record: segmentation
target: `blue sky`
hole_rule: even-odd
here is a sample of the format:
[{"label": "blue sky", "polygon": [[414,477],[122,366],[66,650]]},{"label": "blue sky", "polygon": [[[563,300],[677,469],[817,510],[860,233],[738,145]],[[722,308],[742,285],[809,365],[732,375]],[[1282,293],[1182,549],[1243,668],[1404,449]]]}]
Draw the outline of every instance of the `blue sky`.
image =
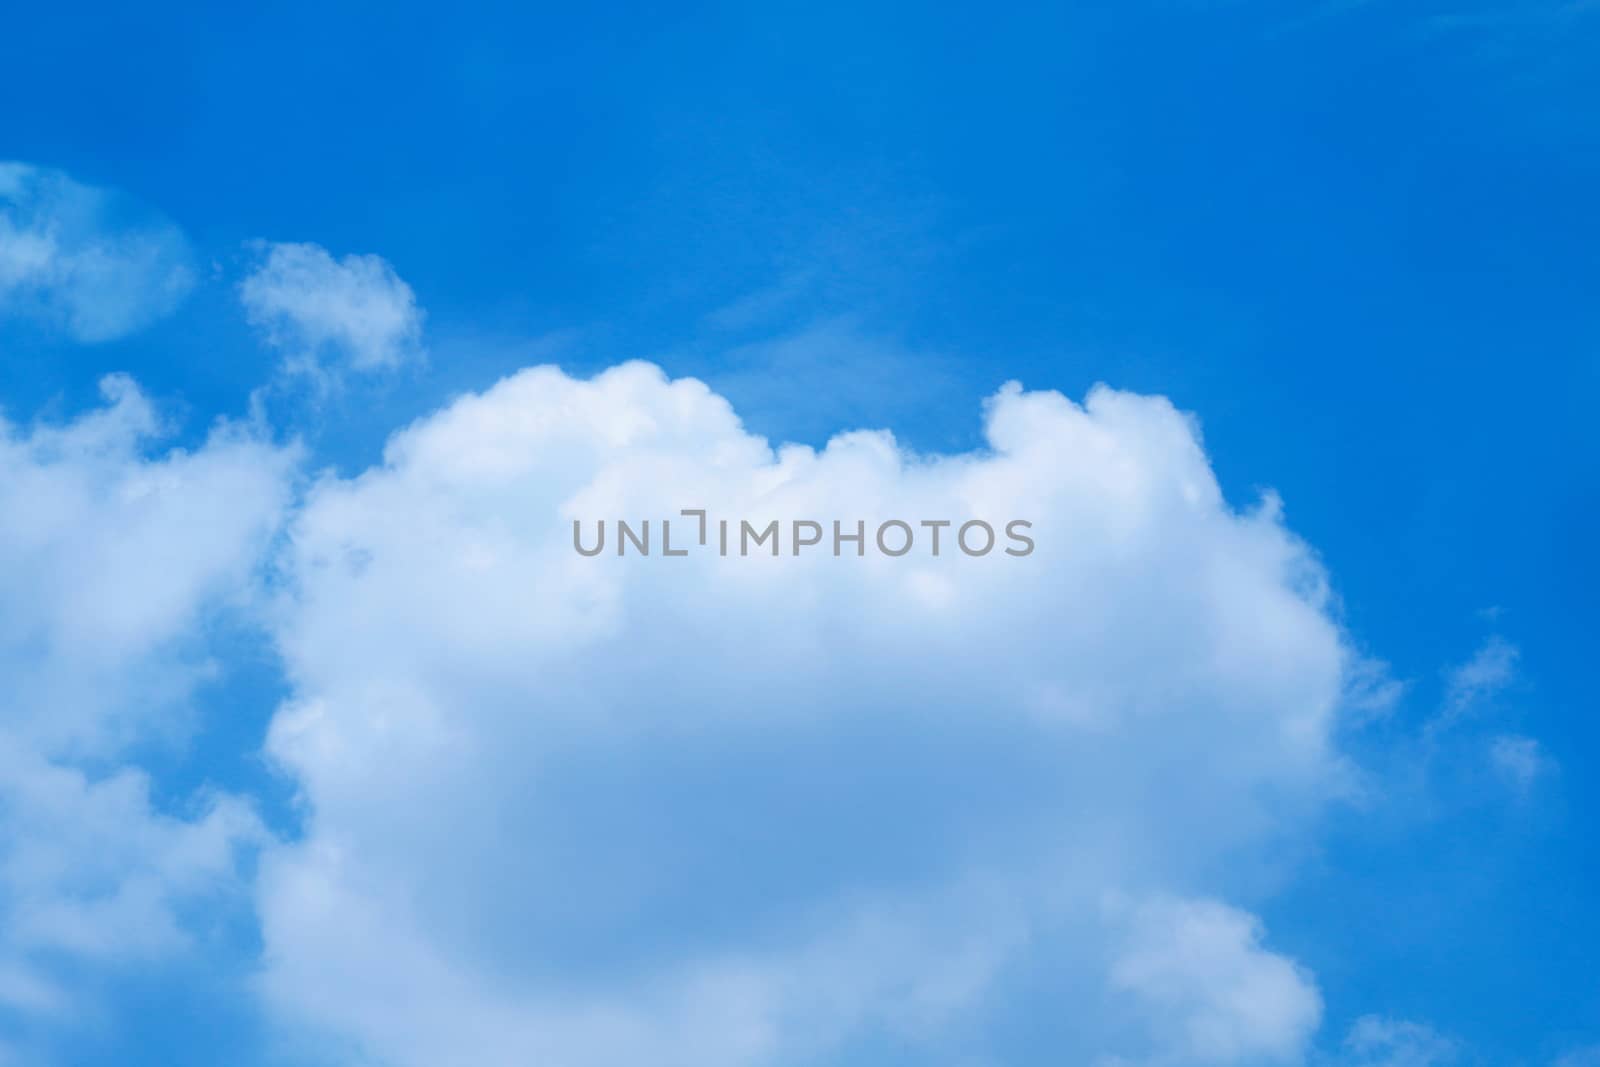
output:
[{"label": "blue sky", "polygon": [[[312,611],[312,565],[294,554],[369,504],[357,479],[404,426],[445,435],[440,409],[529,365],[554,363],[581,380],[631,358],[707,382],[758,436],[821,447],[839,430],[888,428],[916,454],[988,448],[982,403],[1010,379],[1081,401],[1094,384],[1163,397],[1195,417],[1227,510],[1247,515],[1267,488],[1333,591],[1319,611],[1390,697],[1376,712],[1347,697],[1327,740],[1355,780],[1286,830],[1242,844],[1221,833],[1206,862],[1163,873],[1174,893],[1223,899],[1259,918],[1272,952],[1314,973],[1322,1021],[1287,1053],[1270,1041],[1227,1062],[1571,1064],[1600,1039],[1591,756],[1600,475],[1589,407],[1597,380],[1600,15],[1584,3],[1525,2],[1063,5],[997,10],[818,4],[584,11],[511,5],[276,5],[268,12],[34,6],[9,13],[0,54],[0,155],[110,196],[84,233],[141,233],[155,242],[116,335],[0,299],[0,407],[18,435],[99,409],[102,376],[126,372],[174,428],[115,461],[156,464],[175,445],[204,460],[216,419],[255,420],[241,468],[295,471],[239,497],[241,555],[216,550],[234,593],[209,592],[140,656],[207,665],[136,739],[114,750],[43,747],[41,758],[98,780],[124,766],[150,774],[153,810],[191,819],[197,789],[238,797],[265,821],[218,900],[182,900],[188,948],[139,966],[51,958],[52,980],[70,993],[69,1021],[9,1005],[0,1029],[23,1063],[391,1062],[361,1005],[309,1024],[270,993],[272,962],[315,940],[276,910],[254,853],[308,856],[320,805],[340,812],[357,790],[304,754],[262,756],[270,725],[304,702],[352,692],[310,646],[344,630]],[[1088,979],[1060,962],[1080,944],[1056,930],[957,1033],[904,1047],[868,1025],[829,1052],[725,1053],[731,1062],[996,1062],[1203,1062],[1161,1044],[1169,1002],[1126,1051],[1080,1049],[1058,1005]],[[641,831],[617,796],[660,773],[692,824],[716,787],[786,805],[704,752],[668,748],[661,771],[563,780],[572,823],[483,830],[482,858],[528,835],[574,866],[592,854],[577,842]],[[291,298],[241,296],[247,278],[275,281],[271,248],[326,249],[306,270],[397,293],[414,328],[372,374],[343,325],[315,335]],[[891,877],[861,859],[883,844],[803,819],[790,843],[818,870],[904,888],[935,877],[913,847]],[[646,956],[700,914],[663,905],[613,932]],[[1363,1015],[1425,1028],[1451,1051],[1406,1051],[1398,1030],[1366,1058],[1352,1028]],[[723,905],[758,944],[770,883],[731,876]],[[1159,616],[1192,602],[1151,592],[1176,578],[1155,565],[1123,594]],[[873,667],[827,658],[819,693],[854,692]],[[119,665],[108,706],[143,701],[144,659]],[[867,772],[894,779],[895,748],[849,736]],[[419,458],[391,471],[403,494],[444,475]],[[969,785],[1008,827],[1017,817],[979,767]],[[930,751],[905,788],[914,797],[955,757]],[[914,818],[874,790],[889,837]],[[486,928],[460,937],[496,939],[496,905],[470,897]],[[27,634],[26,589],[3,586]],[[0,662],[34,669],[21,637]],[[349,840],[376,841],[371,822],[349,823]],[[96,503],[80,521],[112,523]]]}]

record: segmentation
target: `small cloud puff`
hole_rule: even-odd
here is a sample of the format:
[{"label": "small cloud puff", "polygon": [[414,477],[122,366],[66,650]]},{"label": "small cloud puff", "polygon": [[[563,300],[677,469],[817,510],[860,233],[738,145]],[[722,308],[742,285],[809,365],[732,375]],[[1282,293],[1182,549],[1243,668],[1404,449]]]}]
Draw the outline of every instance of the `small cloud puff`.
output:
[{"label": "small cloud puff", "polygon": [[349,255],[337,260],[320,246],[308,243],[262,243],[256,245],[266,254],[253,272],[240,284],[239,293],[249,321],[264,333],[267,341],[284,352],[288,371],[333,379],[342,368],[364,373],[391,370],[419,356],[423,315],[412,290],[387,261],[376,255]]},{"label": "small cloud puff", "polygon": [[59,172],[22,163],[0,163],[0,317],[9,315],[41,321],[84,343],[106,342],[136,331],[174,311],[194,285],[189,245],[177,226],[109,190],[84,185]]},{"label": "small cloud puff", "polygon": [[1551,762],[1545,755],[1539,742],[1534,738],[1515,735],[1501,735],[1492,740],[1489,751],[1491,761],[1496,771],[1509,783],[1520,791],[1525,791],[1551,767]]}]

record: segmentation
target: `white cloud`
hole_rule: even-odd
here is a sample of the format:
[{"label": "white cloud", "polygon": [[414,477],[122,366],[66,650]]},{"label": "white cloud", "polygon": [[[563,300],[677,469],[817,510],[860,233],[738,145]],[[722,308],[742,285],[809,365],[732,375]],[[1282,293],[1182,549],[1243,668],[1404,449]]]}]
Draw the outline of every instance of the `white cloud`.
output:
[{"label": "white cloud", "polygon": [[1262,948],[1263,928],[1255,917],[1215,901],[1159,898],[1132,905],[1122,904],[1112,909],[1126,925],[1125,939],[1117,953],[1110,975],[1112,988],[1138,998],[1147,1014],[1159,1044],[1156,1062],[1189,1065],[1299,1062],[1322,1017],[1322,999],[1310,975],[1292,961]]},{"label": "white cloud", "polygon": [[110,191],[80,184],[60,172],[16,162],[0,162],[0,314],[24,315],[57,326],[82,343],[111,340],[137,330],[175,310],[195,281],[188,244],[176,226]]},{"label": "white cloud", "polygon": [[296,457],[237,426],[220,424],[199,449],[146,454],[164,430],[152,405],[128,378],[113,375],[101,383],[107,405],[64,425],[40,425],[25,429],[0,420],[0,600],[10,607],[0,618],[0,671],[7,679],[5,728],[25,734],[32,744],[53,755],[102,757],[155,727],[210,666],[186,640],[201,620],[201,611],[238,591],[261,560],[273,530],[288,504],[288,480]]},{"label": "white cloud", "polygon": [[0,801],[4,804],[6,845],[0,851],[0,895],[6,920],[2,951],[13,960],[62,954],[109,961],[158,955],[183,945],[187,940],[176,915],[181,902],[214,893],[237,893],[236,851],[259,841],[262,832],[251,810],[235,797],[204,797],[202,811],[190,820],[165,814],[153,808],[145,775],[126,766],[105,777],[93,778],[80,769],[45,760],[4,737],[0,744]]},{"label": "white cloud", "polygon": [[63,961],[121,962],[151,959],[182,946],[189,940],[182,914],[196,902],[239,892],[238,853],[260,842],[260,827],[243,801],[215,793],[189,798],[181,815],[155,803],[146,775],[128,762],[132,749],[181,736],[185,697],[211,672],[202,635],[208,618],[247,588],[286,506],[294,453],[275,448],[242,428],[220,425],[194,450],[153,451],[163,428],[151,404],[128,379],[113,376],[103,383],[106,405],[65,424],[21,427],[0,419],[0,628],[0,885],[0,1000],[13,1010],[73,1015],[73,995],[59,976]]},{"label": "white cloud", "polygon": [[289,370],[324,377],[346,369],[361,372],[391,370],[419,356],[423,315],[411,289],[385,260],[375,255],[347,255],[338,260],[314,243],[262,243],[263,259],[240,286],[240,296],[251,324],[263,330],[269,342],[283,351]]},{"label": "white cloud", "polygon": [[1341,1063],[1353,1067],[1439,1067],[1456,1062],[1460,1050],[1458,1043],[1425,1024],[1373,1015],[1358,1018],[1346,1036]]},{"label": "white cloud", "polygon": [[[390,1064],[773,1064],[815,1055],[836,1063],[873,1062],[873,1041],[909,1042],[931,1061],[955,1056],[976,1019],[1026,997],[1075,997],[1072,1033],[1053,1036],[1066,1063],[1110,1053],[1161,1055],[1170,1035],[1126,1032],[1116,1006],[1170,1003],[1183,1039],[1220,1062],[1294,1059],[1320,1011],[1314,985],[1289,961],[1265,949],[1248,914],[1186,897],[1232,894],[1239,869],[1298,832],[1343,781],[1329,735],[1353,658],[1329,616],[1326,583],[1312,553],[1282,527],[1274,501],[1242,514],[1225,505],[1190,421],[1162,400],[1097,388],[1082,407],[1056,394],[1005,389],[988,404],[985,452],[914,458],[883,433],[842,434],[824,450],[768,448],[705,386],[632,363],[585,382],[541,367],[464,398],[393,437],[381,468],[316,484],[292,528],[274,625],[294,691],[271,728],[270,752],[300,785],[308,818],[306,839],[267,854],[258,897],[266,948],[265,987],[279,1008]],[[571,521],[670,516],[688,506],[735,518],[1030,518],[1039,548],[1030,557],[580,559],[571,547]],[[1101,899],[1128,886],[1180,901],[1106,919]]]}]

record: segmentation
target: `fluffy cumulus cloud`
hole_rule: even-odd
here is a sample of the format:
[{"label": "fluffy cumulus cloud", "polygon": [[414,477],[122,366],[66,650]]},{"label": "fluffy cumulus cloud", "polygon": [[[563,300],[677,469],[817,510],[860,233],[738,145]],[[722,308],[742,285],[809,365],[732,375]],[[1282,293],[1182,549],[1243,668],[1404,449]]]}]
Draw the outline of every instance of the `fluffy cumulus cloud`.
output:
[{"label": "fluffy cumulus cloud", "polygon": [[[631,363],[584,382],[540,367],[463,398],[391,438],[381,466],[316,483],[289,529],[270,621],[293,692],[270,728],[269,753],[301,789],[306,833],[265,853],[257,892],[265,949],[263,986],[278,1011],[359,1060],[394,1065],[721,1065],[1016,1061],[1019,1048],[1051,1047],[1058,1062],[1295,1063],[1321,1013],[1314,983],[1241,908],[1274,855],[1344,783],[1329,737],[1350,663],[1314,555],[1285,529],[1273,499],[1239,511],[1222,498],[1192,422],[1163,400],[1096,388],[1084,403],[1007,386],[987,404],[985,448],[962,456],[915,456],[882,431],[841,434],[822,449],[769,446],[706,386]],[[882,520],[1030,520],[1033,553],[969,556],[951,546],[889,558],[869,543]],[[821,550],[716,554],[716,520],[865,522],[868,552]],[[652,520],[652,555],[577,554],[572,523]],[[675,545],[698,540],[685,508],[707,510],[712,548],[664,559],[660,520],[672,517]]]},{"label": "fluffy cumulus cloud", "polygon": [[393,369],[419,355],[422,315],[411,289],[384,259],[375,255],[347,255],[338,260],[314,243],[260,244],[261,260],[240,285],[240,297],[250,321],[263,331],[270,344],[282,350],[290,371],[332,377],[344,370],[371,372]]},{"label": "fluffy cumulus cloud", "polygon": [[194,277],[188,244],[178,227],[116,193],[78,183],[60,172],[15,162],[0,162],[0,314],[23,315],[46,323],[83,342],[106,341],[128,334],[171,312],[193,287]]},{"label": "fluffy cumulus cloud", "polygon": [[144,746],[177,740],[187,695],[212,671],[202,635],[207,620],[244,595],[286,508],[294,456],[237,427],[220,426],[194,450],[159,449],[164,426],[150,402],[125,378],[104,381],[105,404],[71,422],[23,427],[0,419],[0,649],[0,906],[0,1006],[14,1010],[74,1013],[73,991],[60,980],[74,961],[109,963],[162,956],[189,940],[182,915],[192,903],[239,892],[239,851],[260,841],[259,825],[245,801],[214,793],[184,799],[180,811],[167,811],[130,755]]},{"label": "fluffy cumulus cloud", "polygon": [[0,621],[0,669],[8,679],[6,725],[50,753],[100,759],[171,720],[170,710],[210,667],[202,649],[189,640],[201,610],[238,596],[247,576],[261,563],[272,530],[288,504],[288,480],[296,458],[242,427],[222,424],[195,450],[155,448],[170,429],[131,379],[114,375],[101,382],[106,404],[66,424],[22,427],[0,420],[0,599],[10,607]]}]

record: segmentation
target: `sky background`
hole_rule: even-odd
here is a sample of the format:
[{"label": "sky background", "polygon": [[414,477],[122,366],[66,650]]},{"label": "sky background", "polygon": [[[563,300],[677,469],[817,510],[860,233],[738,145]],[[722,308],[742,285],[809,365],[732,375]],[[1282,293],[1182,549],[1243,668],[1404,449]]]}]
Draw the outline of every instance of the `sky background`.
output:
[{"label": "sky background", "polygon": [[[1252,903],[1278,951],[1314,969],[1333,1035],[1372,1011],[1448,1034],[1462,1063],[1545,1065],[1600,1041],[1600,869],[1591,842],[1600,789],[1588,776],[1600,743],[1593,692],[1600,474],[1591,410],[1599,369],[1600,10],[1573,1],[1275,4],[1244,2],[903,9],[876,4],[582,9],[519,5],[25,6],[8,12],[0,39],[0,154],[124,196],[118,220],[155,212],[185,234],[195,278],[184,302],[136,331],[89,341],[26,315],[0,316],[0,407],[12,423],[64,422],[97,405],[102,376],[125,371],[178,425],[176,443],[198,450],[217,417],[247,418],[254,394],[278,441],[301,440],[307,469],[351,477],[379,461],[391,433],[525,366],[551,362],[582,378],[634,357],[709,383],[759,436],[820,446],[841,429],[887,428],[918,453],[964,452],[984,444],[981,402],[1008,380],[1081,399],[1094,384],[1164,397],[1196,418],[1226,503],[1247,510],[1269,487],[1329,575],[1347,641],[1399,685],[1381,716],[1335,729],[1337,746],[1382,785],[1373,800],[1331,805],[1279,856],[1285,868]],[[248,906],[206,920],[217,948],[97,998],[95,1025],[16,1025],[71,1063],[243,1063],[281,1053],[282,1036],[257,1006],[248,974],[261,937]],[[309,242],[333,255],[380,255],[424,309],[419,356],[387,373],[325,390],[285,383],[284,354],[240,308],[240,281],[260,266],[264,242]],[[276,834],[297,834],[296,788],[257,754],[290,685],[270,642],[239,622],[215,624],[206,640],[225,669],[195,690],[188,740],[136,749],[160,803],[206,783],[253,796]],[[1533,743],[1525,777],[1488,755],[1507,737]],[[1050,1062],[1026,1045],[999,1062]]]}]

